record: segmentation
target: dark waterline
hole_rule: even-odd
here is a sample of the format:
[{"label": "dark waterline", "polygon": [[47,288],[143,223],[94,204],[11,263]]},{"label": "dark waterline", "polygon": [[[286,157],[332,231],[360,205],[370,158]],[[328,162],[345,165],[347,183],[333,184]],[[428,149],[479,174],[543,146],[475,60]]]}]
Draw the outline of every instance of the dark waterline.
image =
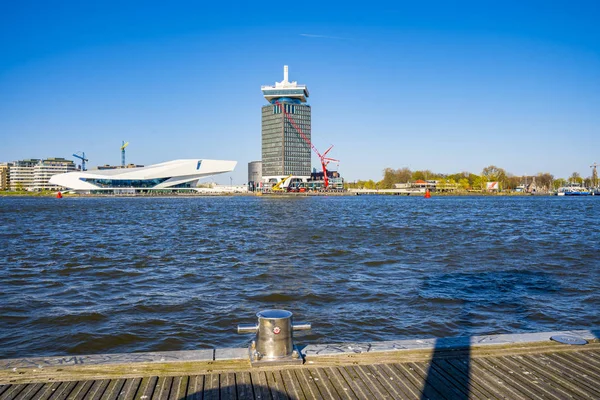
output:
[{"label": "dark waterline", "polygon": [[296,319],[313,322],[313,331],[300,335],[302,343],[322,343],[591,328],[600,326],[600,198],[515,197],[449,197],[428,199],[408,197],[220,198],[0,198],[0,270],[2,274],[0,297],[0,358],[47,355],[170,350],[245,346],[249,338],[235,333],[236,324],[254,322],[254,312],[266,308],[285,308],[294,312]]}]

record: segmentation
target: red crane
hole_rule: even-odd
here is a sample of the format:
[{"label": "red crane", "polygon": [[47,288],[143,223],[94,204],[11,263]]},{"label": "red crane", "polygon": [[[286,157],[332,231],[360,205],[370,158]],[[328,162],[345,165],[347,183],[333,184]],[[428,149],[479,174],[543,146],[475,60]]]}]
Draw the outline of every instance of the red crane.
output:
[{"label": "red crane", "polygon": [[333,147],[333,145],[328,148],[322,155],[307,137],[301,129],[294,121],[290,116],[283,104],[278,101],[274,103],[280,107],[284,115],[301,137],[312,149],[317,155],[320,159],[324,176],[324,186],[326,190],[329,186],[329,182],[327,174],[327,166],[331,161],[338,162],[340,160],[333,159],[326,156]]}]

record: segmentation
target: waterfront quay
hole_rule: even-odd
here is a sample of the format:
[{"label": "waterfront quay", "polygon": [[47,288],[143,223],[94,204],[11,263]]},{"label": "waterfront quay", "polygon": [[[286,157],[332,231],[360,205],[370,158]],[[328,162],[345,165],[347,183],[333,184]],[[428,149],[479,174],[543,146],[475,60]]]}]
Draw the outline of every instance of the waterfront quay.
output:
[{"label": "waterfront quay", "polygon": [[[316,344],[301,347],[305,360],[303,365],[251,367],[247,348],[208,349],[188,351],[34,358],[0,360],[0,399],[276,399],[511,399],[527,399],[600,398],[600,331],[576,331],[461,337],[442,339],[406,340],[366,343]],[[583,345],[562,344],[549,339],[558,335],[587,343]]]}]

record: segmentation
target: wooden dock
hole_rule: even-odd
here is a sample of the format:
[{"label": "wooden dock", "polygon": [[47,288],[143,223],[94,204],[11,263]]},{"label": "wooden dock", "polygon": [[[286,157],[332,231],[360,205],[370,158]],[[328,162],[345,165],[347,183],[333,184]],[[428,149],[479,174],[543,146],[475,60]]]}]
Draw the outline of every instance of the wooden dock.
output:
[{"label": "wooden dock", "polygon": [[553,333],[486,336],[466,338],[306,346],[303,351],[306,355],[306,362],[303,366],[251,368],[245,356],[245,349],[204,350],[189,352],[141,353],[127,355],[107,355],[8,360],[0,360],[0,399],[292,399],[594,399],[600,399],[600,344],[597,333],[586,331],[573,331],[566,333],[587,339],[589,343],[581,346],[565,345],[548,340]]}]

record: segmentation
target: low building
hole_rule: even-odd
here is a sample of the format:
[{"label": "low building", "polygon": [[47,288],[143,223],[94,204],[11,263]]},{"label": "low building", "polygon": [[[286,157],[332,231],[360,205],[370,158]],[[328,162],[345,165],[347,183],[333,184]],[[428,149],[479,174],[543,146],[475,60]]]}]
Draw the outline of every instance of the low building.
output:
[{"label": "low building", "polygon": [[198,181],[202,178],[233,171],[237,163],[236,161],[195,159],[176,160],[138,168],[126,168],[80,171],[56,175],[51,178],[51,183],[65,187],[75,192],[94,193],[124,193],[128,194],[154,192],[167,192],[198,191]]},{"label": "low building", "polygon": [[12,163],[0,163],[0,191],[5,191],[9,189],[10,183],[10,168],[12,165]]},{"label": "low building", "polygon": [[248,163],[248,179],[247,181],[254,184],[262,181],[262,161],[253,161]]},{"label": "low building", "polygon": [[76,170],[76,166],[73,161],[62,158],[48,158],[41,161],[33,167],[34,179],[32,190],[37,191],[50,191],[63,190],[62,186],[51,183],[50,180],[54,175],[67,173]]},{"label": "low building", "polygon": [[35,182],[34,167],[41,161],[38,159],[26,159],[13,162],[9,170],[10,178],[10,182],[9,187],[11,191],[33,190],[34,182]]}]

